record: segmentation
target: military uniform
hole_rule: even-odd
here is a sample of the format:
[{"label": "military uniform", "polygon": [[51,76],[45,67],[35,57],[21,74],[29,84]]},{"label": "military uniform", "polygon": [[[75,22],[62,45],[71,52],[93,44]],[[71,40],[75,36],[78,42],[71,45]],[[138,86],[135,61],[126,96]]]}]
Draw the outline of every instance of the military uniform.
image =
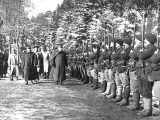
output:
[{"label": "military uniform", "polygon": [[139,76],[139,87],[140,93],[143,97],[144,107],[143,111],[139,114],[142,115],[144,117],[146,117],[152,115],[152,84],[149,80],[149,78],[151,74],[151,63],[150,59],[156,50],[156,46],[154,44],[157,40],[156,36],[152,34],[147,34],[145,35],[146,41],[147,39],[149,43],[150,41],[150,44],[146,46],[146,48],[142,51],[141,51],[137,54],[139,59],[139,64],[141,68],[140,67]]},{"label": "military uniform", "polygon": [[138,59],[137,53],[140,51],[141,47],[142,46],[137,46],[130,54],[131,59],[129,61],[129,70],[130,82],[130,86],[131,90],[133,93],[134,104],[131,106],[130,107],[131,110],[135,110],[139,109],[140,105],[140,94],[138,86],[139,82],[139,73],[138,75],[139,71],[139,68],[137,67],[136,66],[138,62],[139,58]]},{"label": "military uniform", "polygon": [[158,50],[156,54],[155,52],[154,54],[151,58],[151,64],[152,72],[150,78],[154,83],[153,88],[153,96],[157,98],[159,102],[159,109],[160,107],[160,50]]},{"label": "military uniform", "polygon": [[103,60],[104,60],[106,66],[105,67],[104,76],[105,74],[105,79],[107,83],[107,86],[105,92],[103,94],[105,95],[109,95],[111,91],[112,80],[114,79],[113,76],[113,74],[111,68],[111,59],[112,49],[111,48],[107,51],[105,51],[103,55],[101,56],[103,56]]},{"label": "military uniform", "polygon": [[[119,104],[118,102],[118,104],[122,106],[130,104],[129,103],[130,87],[129,73],[128,68],[128,64],[130,57],[129,55],[130,53],[131,48],[130,45],[132,42],[132,38],[128,37],[129,38],[126,38],[122,40],[124,42],[122,43],[128,44],[128,47],[127,48],[123,48],[123,50],[121,54],[121,62],[119,62],[118,68],[119,78],[119,82],[122,86],[124,93],[124,97],[122,101],[121,101],[122,95],[121,95],[119,99],[116,100],[121,102]],[[121,91],[120,93],[122,93]]]},{"label": "military uniform", "polygon": [[92,45],[95,50],[96,50],[95,53],[93,53],[90,57],[92,66],[93,65],[94,66],[91,72],[91,74],[93,78],[93,83],[91,87],[94,87],[92,88],[93,90],[98,89],[98,63],[100,55],[100,46],[98,44],[94,44]]},{"label": "military uniform", "polygon": [[[115,45],[116,43],[120,45],[120,47],[115,50],[114,53],[113,52],[111,56],[112,60],[112,71],[114,75],[115,79],[112,79],[111,83],[112,81],[111,90],[111,94],[108,96],[107,97],[111,99],[111,98],[115,98],[116,96],[116,100],[120,100],[121,98],[122,87],[119,83],[119,76],[118,67],[119,69],[118,62],[119,62],[122,60],[120,59],[121,53],[123,50],[122,45],[123,47],[123,43],[121,39],[114,39]],[[117,87],[117,98],[116,95],[116,85]]]}]

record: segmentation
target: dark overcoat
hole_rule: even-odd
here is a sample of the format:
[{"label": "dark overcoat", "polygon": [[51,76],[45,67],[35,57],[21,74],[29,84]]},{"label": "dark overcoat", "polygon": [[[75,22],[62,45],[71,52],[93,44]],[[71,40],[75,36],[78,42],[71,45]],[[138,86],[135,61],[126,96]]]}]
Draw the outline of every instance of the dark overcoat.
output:
[{"label": "dark overcoat", "polygon": [[51,75],[49,76],[53,78],[53,80],[58,81],[64,81],[66,78],[65,67],[68,66],[66,54],[64,51],[58,51],[60,52],[56,51],[52,54],[54,55],[51,57],[53,57],[52,61],[53,59],[52,63],[53,61],[52,68],[50,74],[53,74]]},{"label": "dark overcoat", "polygon": [[3,74],[3,64],[4,58],[3,53],[0,53],[0,69],[1,67],[0,74],[1,78]]},{"label": "dark overcoat", "polygon": [[54,72],[56,68],[55,63],[55,58],[59,52],[56,50],[54,51],[53,51],[49,59],[50,70],[49,79],[53,79],[54,81]]},{"label": "dark overcoat", "polygon": [[27,53],[25,54],[24,65],[24,77],[25,81],[31,80],[35,80],[37,77],[37,72],[36,65],[37,63],[36,54],[32,52]]},{"label": "dark overcoat", "polygon": [[8,64],[8,55],[9,54],[5,53],[3,55],[4,58],[2,59],[4,59],[3,64],[3,74],[7,74]]}]

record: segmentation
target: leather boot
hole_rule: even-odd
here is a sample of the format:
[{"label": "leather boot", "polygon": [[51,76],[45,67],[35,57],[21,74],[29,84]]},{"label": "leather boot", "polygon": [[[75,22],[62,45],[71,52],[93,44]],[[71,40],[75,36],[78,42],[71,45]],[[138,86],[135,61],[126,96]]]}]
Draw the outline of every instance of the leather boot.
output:
[{"label": "leather boot", "polygon": [[94,79],[94,85],[92,89],[93,90],[98,89],[98,79]]},{"label": "leather boot", "polygon": [[95,80],[92,76],[92,82],[91,87],[94,87],[95,83]]},{"label": "leather boot", "polygon": [[114,98],[114,102],[120,102],[122,99],[122,86],[117,86],[117,95],[115,99]]},{"label": "leather boot", "polygon": [[107,86],[107,82],[108,81],[104,80],[102,86],[102,91],[101,89],[100,93],[104,93],[106,90]]},{"label": "leather boot", "polygon": [[46,79],[46,72],[44,72],[44,79]]},{"label": "leather boot", "polygon": [[93,79],[91,75],[89,78],[89,84],[92,85],[93,81]]},{"label": "leather boot", "polygon": [[107,98],[111,99],[116,97],[116,83],[112,83],[111,88],[111,94],[105,97],[109,97]]},{"label": "leather boot", "polygon": [[89,82],[89,77],[86,73],[85,77],[85,81],[84,79],[83,84],[88,84]]},{"label": "leather boot", "polygon": [[143,98],[144,106],[144,108],[140,114],[137,114],[143,117],[148,117],[152,115],[152,98]]},{"label": "leather boot", "polygon": [[140,93],[139,92],[135,93],[134,91],[133,96],[134,102],[133,106],[130,107],[131,110],[138,110],[140,107]]},{"label": "leather boot", "polygon": [[124,99],[119,103],[117,103],[121,106],[124,106],[129,105],[129,99],[130,91],[130,87],[125,87],[124,90]]},{"label": "leather boot", "polygon": [[101,94],[105,95],[109,95],[111,90],[111,87],[112,83],[111,82],[107,82],[107,88],[105,92]]},{"label": "leather boot", "polygon": [[46,75],[46,78],[49,79],[49,73],[47,71]]}]

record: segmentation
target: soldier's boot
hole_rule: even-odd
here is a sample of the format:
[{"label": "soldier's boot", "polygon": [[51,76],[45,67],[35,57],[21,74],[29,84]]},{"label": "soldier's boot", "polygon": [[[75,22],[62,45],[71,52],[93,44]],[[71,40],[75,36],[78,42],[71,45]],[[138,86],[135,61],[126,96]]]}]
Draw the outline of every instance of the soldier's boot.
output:
[{"label": "soldier's boot", "polygon": [[46,73],[46,78],[49,79],[49,72]]},{"label": "soldier's boot", "polygon": [[46,72],[44,72],[44,79],[46,79]]},{"label": "soldier's boot", "polygon": [[117,95],[115,99],[114,98],[114,102],[120,102],[122,99],[122,86],[117,86]]},{"label": "soldier's boot", "polygon": [[116,83],[112,83],[111,88],[111,93],[107,96],[105,97],[109,97],[107,98],[111,99],[116,97]]},{"label": "soldier's boot", "polygon": [[152,98],[143,98],[144,108],[141,113],[136,114],[139,115],[143,117],[148,117],[152,115]]},{"label": "soldier's boot", "polygon": [[10,79],[10,81],[13,81],[13,76],[11,76]]},{"label": "soldier's boot", "polygon": [[98,88],[98,79],[94,79],[94,85],[92,89],[93,90],[99,89]]},{"label": "soldier's boot", "polygon": [[25,85],[28,85],[28,80],[25,80]]},{"label": "soldier's boot", "polygon": [[100,93],[104,93],[106,90],[107,86],[107,82],[108,81],[104,80],[102,86],[102,91],[101,89]]},{"label": "soldier's boot", "polygon": [[81,73],[79,73],[79,77],[78,79],[79,81],[82,77],[81,78]]},{"label": "soldier's boot", "polygon": [[106,91],[103,93],[101,94],[105,95],[109,95],[111,90],[111,82],[107,82],[107,84]]},{"label": "soldier's boot", "polygon": [[94,87],[95,85],[95,80],[92,76],[92,82],[91,87]]},{"label": "soldier's boot", "polygon": [[91,76],[89,76],[89,85],[92,85],[93,80]]},{"label": "soldier's boot", "polygon": [[130,91],[130,87],[125,87],[124,90],[124,99],[119,103],[117,103],[121,106],[124,106],[129,105],[129,99]]},{"label": "soldier's boot", "polygon": [[82,83],[85,79],[84,76],[82,76],[81,81]]},{"label": "soldier's boot", "polygon": [[89,82],[89,76],[87,74],[85,77],[85,81],[84,79],[83,84],[88,84]]},{"label": "soldier's boot", "polygon": [[139,110],[140,106],[140,93],[138,92],[135,93],[135,91],[133,94],[134,104],[129,108],[134,111],[135,110]]}]

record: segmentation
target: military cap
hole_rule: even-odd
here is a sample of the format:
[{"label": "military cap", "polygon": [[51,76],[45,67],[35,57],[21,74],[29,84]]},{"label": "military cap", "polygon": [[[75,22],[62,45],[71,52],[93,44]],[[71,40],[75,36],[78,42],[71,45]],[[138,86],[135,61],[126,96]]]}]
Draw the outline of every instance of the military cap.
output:
[{"label": "military cap", "polygon": [[93,44],[92,42],[92,47],[95,48],[99,49],[100,47],[99,43],[94,42]]},{"label": "military cap", "polygon": [[152,44],[153,44],[157,41],[157,37],[153,34],[152,33],[148,33],[145,35],[145,39],[151,43]]},{"label": "military cap", "polygon": [[132,38],[131,37],[127,37],[129,38],[122,39],[123,43],[129,44],[129,46],[132,42]]},{"label": "military cap", "polygon": [[115,37],[114,42],[120,44],[118,45],[123,46],[123,41],[120,39],[116,38]]}]

